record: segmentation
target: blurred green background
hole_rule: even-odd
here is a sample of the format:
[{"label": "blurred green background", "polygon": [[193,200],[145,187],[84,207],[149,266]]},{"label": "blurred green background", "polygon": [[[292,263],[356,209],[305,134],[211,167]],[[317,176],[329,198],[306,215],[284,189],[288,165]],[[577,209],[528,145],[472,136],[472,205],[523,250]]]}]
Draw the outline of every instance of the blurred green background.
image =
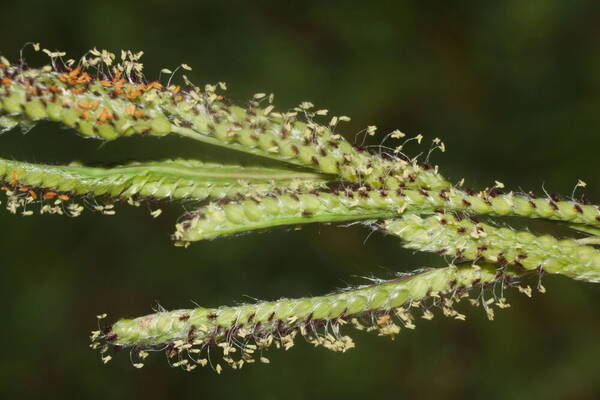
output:
[{"label": "blurred green background", "polygon": [[[310,226],[300,231],[283,230],[195,244],[186,250],[173,247],[168,238],[181,207],[175,204],[156,221],[143,209],[119,208],[117,216],[105,217],[90,213],[78,219],[44,216],[25,218],[0,212],[2,265],[0,269],[0,296],[4,305],[1,328],[0,392],[21,398],[157,399],[161,398],[364,399],[386,394],[395,398],[584,399],[600,398],[600,347],[598,343],[600,286],[551,277],[544,279],[549,293],[530,300],[511,292],[512,309],[497,313],[496,321],[488,322],[481,311],[469,309],[467,323],[440,318],[419,323],[416,331],[404,331],[394,340],[356,333],[357,348],[342,355],[300,344],[288,352],[271,351],[271,365],[258,365],[218,375],[207,369],[189,373],[170,368],[159,352],[140,371],[132,367],[126,352],[105,366],[88,346],[88,332],[96,327],[95,315],[107,311],[110,320],[149,313],[157,302],[169,309],[193,306],[191,300],[206,306],[233,304],[253,298],[268,299],[323,294],[338,287],[366,282],[359,276],[391,277],[394,272],[444,263],[437,258],[403,250],[394,239],[383,237],[357,226],[349,228]],[[236,1],[29,1],[3,1],[0,10],[0,52],[14,61],[25,41],[40,41],[43,47],[65,50],[76,58],[89,48],[144,50],[147,77],[156,80],[160,68],[187,63],[195,68],[188,75],[197,83],[227,81],[231,98],[241,103],[257,91],[274,92],[280,110],[308,100],[335,113],[353,116],[342,132],[351,139],[368,125],[376,124],[382,133],[398,128],[409,134],[443,138],[449,151],[435,154],[432,159],[453,182],[465,177],[468,185],[479,188],[500,180],[514,189],[557,192],[569,197],[578,178],[588,182],[587,197],[600,203],[597,162],[600,145],[600,10],[597,1],[569,1],[434,2]],[[105,144],[80,138],[54,124],[42,123],[24,137],[16,130],[0,137],[1,156],[37,162],[109,162],[178,156],[215,158],[215,149],[182,139],[131,138]],[[414,156],[429,146],[412,144],[407,151]],[[37,59],[30,48],[24,53],[32,62]]]}]

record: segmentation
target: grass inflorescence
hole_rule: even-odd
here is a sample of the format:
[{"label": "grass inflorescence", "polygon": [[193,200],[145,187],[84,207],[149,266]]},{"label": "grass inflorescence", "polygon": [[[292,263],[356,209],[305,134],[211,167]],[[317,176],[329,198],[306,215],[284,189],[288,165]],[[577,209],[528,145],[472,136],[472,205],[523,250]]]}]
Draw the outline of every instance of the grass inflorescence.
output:
[{"label": "grass inflorescence", "polygon": [[[322,296],[261,302],[239,306],[166,311],[132,319],[123,319],[92,333],[92,347],[100,349],[103,361],[110,361],[114,349],[129,348],[136,367],[140,367],[150,351],[165,350],[172,365],[191,370],[198,365],[210,365],[219,373],[223,362],[236,369],[255,361],[269,362],[262,352],[272,346],[290,349],[297,337],[338,352],[354,348],[354,342],[346,333],[346,325],[392,337],[403,328],[414,328],[417,314],[429,320],[437,308],[445,315],[460,320],[466,319],[454,306],[469,295],[472,305],[481,305],[491,320],[494,306],[508,308],[503,290],[515,286],[529,296],[533,289],[518,283],[524,275],[558,274],[583,281],[600,282],[600,208],[581,199],[509,191],[501,181],[477,191],[450,183],[439,172],[438,166],[423,163],[402,153],[408,141],[422,142],[422,134],[408,139],[398,130],[386,134],[380,147],[370,150],[349,142],[337,131],[347,116],[334,116],[306,101],[286,112],[277,111],[271,94],[257,93],[242,107],[225,98],[225,83],[196,86],[183,74],[180,83],[174,72],[191,70],[185,63],[175,71],[163,70],[165,80],[146,80],[140,60],[143,53],[121,52],[120,58],[105,50],[92,49],[78,60],[64,60],[65,53],[42,50],[36,43],[33,50],[46,52],[50,64],[38,68],[0,58],[0,133],[19,128],[26,132],[42,119],[52,121],[90,139],[113,140],[132,135],[155,137],[172,135],[254,155],[269,164],[246,165],[189,159],[137,160],[117,166],[55,165],[0,159],[0,188],[6,195],[6,207],[11,213],[29,216],[38,213],[77,216],[87,209],[114,216],[117,204],[137,206],[146,201],[181,201],[198,206],[177,221],[172,237],[177,245],[266,229],[310,223],[360,222],[368,228],[398,237],[403,247],[438,254],[451,265]],[[497,219],[508,216],[544,220],[569,227],[587,237],[560,239],[550,235],[535,235],[524,229],[501,227]],[[444,143],[436,137],[430,150],[446,151]],[[376,126],[366,128],[365,135],[377,135]],[[385,140],[396,140],[396,146],[382,146]],[[575,188],[587,186],[579,180]]]}]

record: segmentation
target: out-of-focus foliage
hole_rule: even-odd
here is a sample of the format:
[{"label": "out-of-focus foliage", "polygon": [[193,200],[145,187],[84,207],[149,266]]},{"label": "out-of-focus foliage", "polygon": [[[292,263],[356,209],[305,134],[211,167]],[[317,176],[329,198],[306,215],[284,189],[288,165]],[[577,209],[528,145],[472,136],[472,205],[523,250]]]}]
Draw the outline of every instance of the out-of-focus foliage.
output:
[{"label": "out-of-focus foliage", "polygon": [[[194,301],[207,306],[230,303],[242,293],[261,299],[317,295],[345,285],[348,275],[386,277],[430,263],[435,259],[401,250],[394,239],[371,235],[358,228],[315,227],[199,243],[185,250],[171,246],[167,238],[179,209],[169,211],[166,218],[150,219],[146,210],[122,208],[114,218],[89,214],[76,220],[46,216],[27,219],[0,212],[3,265],[0,274],[0,292],[5,305],[2,333],[4,347],[0,361],[0,386],[3,393],[51,398],[165,398],[201,396],[274,398],[368,398],[376,394],[429,398],[532,398],[596,398],[600,389],[597,375],[600,287],[553,277],[544,281],[549,293],[531,301],[511,294],[512,309],[488,323],[483,313],[469,311],[470,324],[444,319],[421,323],[415,332],[404,332],[393,342],[363,335],[355,338],[360,350],[341,355],[305,349],[268,355],[277,368],[260,366],[218,376],[206,370],[189,374],[167,368],[157,356],[142,370],[134,370],[124,356],[107,368],[87,346],[96,313],[107,311],[114,317],[148,313],[157,301],[166,308],[181,307]],[[588,183],[587,196],[598,204],[597,148],[600,144],[600,61],[598,7],[594,1],[534,3],[514,0],[498,3],[450,2],[446,5],[391,2],[308,2],[287,5],[280,2],[196,2],[168,1],[84,3],[35,1],[3,3],[0,14],[1,52],[14,60],[25,41],[41,41],[43,46],[79,54],[91,47],[144,50],[147,77],[156,78],[160,69],[184,62],[195,67],[189,75],[196,83],[228,81],[229,96],[240,103],[258,91],[275,92],[278,108],[292,107],[304,99],[354,119],[343,130],[348,138],[374,123],[381,132],[399,128],[408,133],[443,138],[449,150],[432,158],[454,182],[465,176],[468,186],[490,185],[495,179],[525,190],[557,192],[569,196],[579,177]],[[43,124],[23,138],[17,131],[0,137],[2,157],[43,162],[155,159],[173,156],[215,159],[215,148],[179,140],[132,138],[102,145],[67,134],[51,124]],[[35,64],[37,56],[30,51],[24,55]],[[406,150],[415,154],[425,149],[415,146]],[[349,283],[364,283],[358,276]],[[551,229],[540,223],[538,231]]]}]

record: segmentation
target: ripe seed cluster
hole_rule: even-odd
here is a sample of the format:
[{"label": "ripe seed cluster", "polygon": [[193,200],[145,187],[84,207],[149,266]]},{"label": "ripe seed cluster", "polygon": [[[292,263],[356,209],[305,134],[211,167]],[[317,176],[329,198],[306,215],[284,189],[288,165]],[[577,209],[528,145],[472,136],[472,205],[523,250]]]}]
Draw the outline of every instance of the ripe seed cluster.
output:
[{"label": "ripe seed cluster", "polygon": [[[210,365],[220,374],[222,362],[235,369],[256,361],[269,362],[262,352],[271,347],[291,349],[296,338],[301,337],[316,346],[322,346],[330,350],[344,352],[354,347],[354,341],[344,332],[346,324],[359,330],[374,331],[379,335],[394,337],[402,328],[414,329],[417,317],[428,320],[433,318],[435,310],[440,310],[444,316],[460,320],[466,319],[454,306],[467,297],[472,305],[481,305],[491,320],[494,316],[493,305],[501,309],[509,307],[506,298],[497,294],[514,285],[530,296],[532,288],[519,286],[520,273],[508,267],[498,270],[492,265],[484,264],[480,266],[465,265],[434,269],[325,296],[297,299],[288,299],[212,309],[202,308],[161,312],[129,320],[121,320],[107,328],[92,332],[92,347],[100,349],[106,362],[111,359],[110,350],[128,348],[132,352],[135,367],[143,367],[143,361],[151,351],[164,350],[173,367],[181,367],[189,371],[197,367]],[[468,298],[473,291],[475,296]]]}]

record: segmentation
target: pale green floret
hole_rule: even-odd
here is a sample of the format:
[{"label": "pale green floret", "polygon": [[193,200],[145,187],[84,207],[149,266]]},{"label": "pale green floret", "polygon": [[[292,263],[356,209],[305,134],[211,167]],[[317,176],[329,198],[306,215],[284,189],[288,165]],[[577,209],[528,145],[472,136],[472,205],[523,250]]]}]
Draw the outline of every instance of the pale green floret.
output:
[{"label": "pale green floret", "polygon": [[542,217],[543,218],[548,218],[552,216],[554,214],[554,210],[550,204],[546,199],[542,199],[538,198],[539,199],[534,199],[532,200],[535,205],[536,214]]},{"label": "pale green floret", "polygon": [[513,207],[516,215],[518,215],[526,217],[530,216],[534,210],[533,209],[529,203],[529,201],[526,197],[522,196],[518,196],[520,197],[515,197],[513,200]]},{"label": "pale green floret", "polygon": [[48,103],[46,107],[46,111],[49,119],[53,120],[54,121],[60,121],[63,116],[62,113],[62,107],[60,104],[56,103]]},{"label": "pale green floret", "polygon": [[114,128],[107,124],[102,124],[97,126],[97,132],[99,136],[103,139],[108,140],[113,140],[118,138],[118,133]]},{"label": "pale green floret", "polygon": [[494,212],[495,215],[503,216],[508,215],[512,213],[512,201],[508,201],[505,197],[497,197],[492,200],[492,205]]},{"label": "pale green floret", "polygon": [[71,108],[67,108],[62,110],[62,116],[61,114],[62,121],[64,124],[70,127],[74,127],[79,120],[80,120],[80,116],[78,112],[75,110]]},{"label": "pale green floret", "polygon": [[[254,200],[246,200],[242,202],[245,215],[249,221],[254,222],[261,221],[262,217],[262,208],[258,206]],[[220,215],[220,213],[216,215]]]},{"label": "pale green floret", "polygon": [[[401,288],[396,288],[394,292],[392,293],[390,302],[389,307],[399,307],[406,303],[409,299],[411,295],[410,291],[406,288],[400,287]],[[419,297],[415,291],[412,298],[419,299]]]},{"label": "pale green floret", "polygon": [[22,109],[22,105],[25,100],[25,94],[21,91],[13,91],[11,95],[7,96],[2,99],[2,106],[5,112],[12,114],[16,114],[21,113]]},{"label": "pale green floret", "polygon": [[35,99],[25,104],[25,112],[30,119],[37,120],[47,118],[47,114],[46,109],[39,100]]}]

